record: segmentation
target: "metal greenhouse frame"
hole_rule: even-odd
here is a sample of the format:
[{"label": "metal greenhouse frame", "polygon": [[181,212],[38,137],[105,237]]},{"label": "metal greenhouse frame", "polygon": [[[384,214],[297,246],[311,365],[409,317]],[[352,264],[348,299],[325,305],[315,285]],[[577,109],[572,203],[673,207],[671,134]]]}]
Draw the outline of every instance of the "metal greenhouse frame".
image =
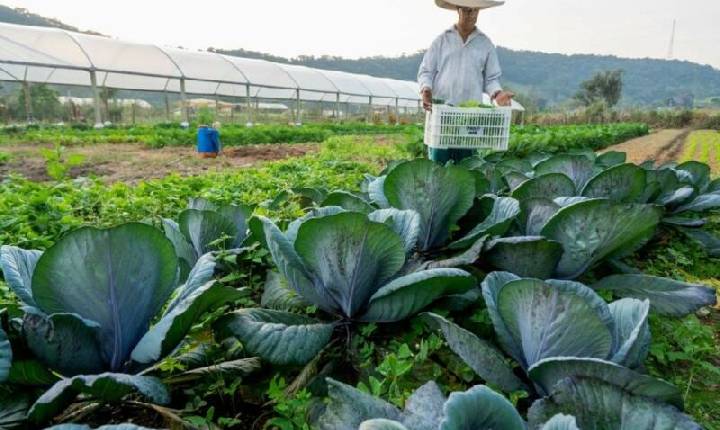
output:
[{"label": "metal greenhouse frame", "polygon": [[84,34],[53,28],[0,24],[0,80],[22,83],[27,93],[26,100],[29,104],[29,83],[39,83],[90,87],[93,93],[95,121],[98,125],[102,123],[100,88],[159,92],[180,94],[183,120],[189,123],[188,94],[242,98],[251,113],[254,99],[279,99],[292,100],[296,103],[295,122],[302,121],[302,101],[334,103],[336,113],[340,111],[342,104],[367,105],[370,112],[375,105],[394,109],[397,116],[401,108],[419,110],[422,104],[415,82],[380,78],[337,71],[330,71],[208,52],[200,52],[120,41],[112,38]]}]

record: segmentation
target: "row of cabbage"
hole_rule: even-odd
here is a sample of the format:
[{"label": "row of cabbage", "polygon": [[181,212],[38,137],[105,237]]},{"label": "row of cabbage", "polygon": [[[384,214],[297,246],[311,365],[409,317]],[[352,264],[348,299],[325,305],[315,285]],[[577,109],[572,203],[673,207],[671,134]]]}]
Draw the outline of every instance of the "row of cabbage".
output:
[{"label": "row of cabbage", "polygon": [[[683,411],[683,396],[677,387],[642,372],[651,337],[647,319],[652,312],[677,318],[716,303],[716,291],[710,287],[646,275],[621,260],[651,242],[660,229],[676,229],[717,254],[719,240],[703,229],[705,213],[720,207],[720,180],[711,181],[708,166],[696,162],[660,166],[627,164],[623,153],[597,155],[590,151],[563,155],[534,154],[523,159],[500,154],[466,160],[462,165],[440,166],[424,159],[391,164],[380,177],[367,176],[360,193],[298,188],[291,194],[307,205],[308,213],[283,228],[244,205],[218,206],[198,198],[175,220],[163,220],[163,232],[145,224],[128,224],[105,230],[84,228],[68,234],[45,252],[2,246],[1,259],[4,278],[22,302],[22,316],[9,321],[12,342],[0,331],[0,379],[9,391],[0,397],[5,428],[28,422],[39,425],[49,422],[80,395],[114,403],[131,394],[161,405],[170,402],[170,391],[154,374],[162,360],[176,354],[194,323],[207,311],[239,300],[248,292],[223,285],[213,279],[226,257],[241,254],[256,240],[269,250],[277,270],[269,271],[260,308],[242,308],[219,318],[212,327],[217,341],[239,340],[246,355],[217,365],[244,374],[258,370],[261,362],[282,368],[309,364],[329,348],[340,348],[358,327],[368,324],[394,324],[419,315],[488,386],[476,386],[446,397],[432,380],[409,398],[405,410],[327,377],[328,404],[310,419],[316,429],[410,429],[414,430],[531,429],[699,429]],[[462,327],[451,315],[484,301],[497,339],[484,339]],[[524,418],[504,396],[523,389],[535,400]],[[589,285],[578,282],[590,273],[605,275]],[[313,318],[302,311],[310,305],[320,310]],[[443,310],[444,317],[427,309]]]}]

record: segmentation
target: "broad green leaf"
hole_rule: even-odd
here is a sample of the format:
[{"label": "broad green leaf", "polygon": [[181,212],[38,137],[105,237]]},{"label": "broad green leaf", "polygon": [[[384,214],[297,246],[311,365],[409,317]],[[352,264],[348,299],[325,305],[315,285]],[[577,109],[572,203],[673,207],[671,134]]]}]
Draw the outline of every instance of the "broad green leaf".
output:
[{"label": "broad green leaf", "polygon": [[405,426],[400,423],[396,421],[383,419],[372,419],[361,423],[359,430],[408,430]]},{"label": "broad green leaf", "polygon": [[581,190],[592,176],[594,172],[593,167],[593,161],[582,155],[570,155],[564,154],[555,156],[538,164],[535,168],[535,172],[536,176],[540,176],[552,173],[561,173],[570,178],[574,182],[576,190]]},{"label": "broad green leaf", "polygon": [[712,306],[716,304],[717,300],[715,289],[701,285],[686,283],[667,278],[656,277],[652,276],[628,274],[629,275],[615,275],[607,277],[594,284],[593,289],[611,290],[616,296],[650,300],[651,309],[659,314],[679,317],[692,313],[705,306]]},{"label": "broad green leaf", "polygon": [[565,207],[549,220],[541,232],[543,236],[562,244],[564,252],[557,269],[557,276],[568,279],[576,278],[605,258],[617,258],[632,253],[645,243],[654,233],[660,221],[662,213],[661,209],[655,206],[638,204],[616,204],[603,199],[594,199]]},{"label": "broad green leaf", "polygon": [[612,167],[626,163],[627,157],[627,153],[613,151],[609,151],[598,155],[595,161],[597,165],[601,166],[606,169]]},{"label": "broad green leaf", "polygon": [[438,328],[451,349],[482,379],[508,393],[528,388],[514,374],[501,352],[491,344],[472,333],[438,315],[431,313],[427,313],[422,316],[427,318],[431,325]]},{"label": "broad green leaf", "polygon": [[327,378],[329,402],[325,410],[313,427],[319,430],[357,430],[361,423],[368,420],[380,418],[397,421],[401,420],[401,414],[399,410],[389,403],[329,378]]},{"label": "broad green leaf", "polygon": [[120,369],[127,361],[131,352],[171,294],[175,285],[178,263],[172,243],[158,230],[148,225],[132,223],[106,230],[83,228],[67,235],[45,252],[38,262],[32,281],[33,295],[38,306],[46,313],[73,313],[99,324],[98,335],[99,344],[108,369]]},{"label": "broad green leaf", "polygon": [[322,293],[328,295],[342,310],[345,316],[351,318],[358,314],[378,288],[398,272],[405,262],[405,253],[404,244],[401,237],[386,225],[369,221],[366,215],[348,212],[309,220],[300,227],[295,245],[296,252],[323,288]]},{"label": "broad green leaf", "polygon": [[2,269],[4,280],[19,299],[28,306],[36,306],[35,302],[32,296],[32,278],[37,262],[42,254],[42,251],[30,251],[11,246],[2,246],[0,249],[0,269]]},{"label": "broad green leaf", "polygon": [[338,312],[339,308],[330,297],[319,291],[314,283],[313,278],[298,255],[293,245],[272,221],[264,217],[255,217],[250,223],[255,226],[254,230],[262,230],[267,246],[271,253],[274,262],[280,272],[294,290],[305,300],[330,313]]},{"label": "broad green leaf", "polygon": [[188,198],[188,208],[191,209],[203,211],[203,210],[210,211],[217,211],[217,206],[208,200],[204,198]]},{"label": "broad green leaf", "polygon": [[303,365],[315,357],[328,343],[333,331],[333,325],[321,322],[302,315],[263,309],[244,309],[225,316],[216,323],[219,332],[224,336],[228,334],[233,335],[239,339],[249,354],[256,355],[273,364],[284,365]]},{"label": "broad green leaf", "polygon": [[681,430],[701,430],[701,427],[673,406],[664,404],[642,396],[634,396],[613,385],[593,379],[578,378],[565,380],[554,387],[550,397],[536,401],[528,411],[529,428],[539,427],[551,417],[559,413],[571,414],[576,417],[578,427],[582,429],[611,430],[662,430],[666,429]]},{"label": "broad green leaf", "polygon": [[302,208],[307,208],[319,203],[323,201],[328,193],[326,189],[322,188],[302,187],[297,187],[290,190],[299,197],[300,202],[299,203]]},{"label": "broad green leaf", "polygon": [[521,364],[527,369],[540,360],[550,357],[586,357],[607,358],[613,350],[612,326],[613,320],[607,305],[595,292],[582,284],[566,281],[543,281],[531,279],[522,279],[506,283],[500,290],[497,296],[497,310],[516,347],[512,350],[522,350]]},{"label": "broad green leaf", "polygon": [[680,231],[686,236],[703,248],[711,257],[720,257],[720,238],[704,230],[681,228]]},{"label": "broad green leaf", "polygon": [[85,319],[76,314],[54,314],[49,316],[29,310],[23,317],[22,329],[28,346],[43,364],[67,376],[72,376],[85,373],[99,373],[103,371],[106,365],[102,355],[102,348],[99,342],[100,328],[99,324]]},{"label": "broad green leaf", "polygon": [[594,199],[586,197],[576,196],[574,197],[560,197],[553,199],[553,202],[562,208],[579,203],[589,201]]},{"label": "broad green leaf", "polygon": [[633,369],[641,367],[648,355],[651,338],[648,321],[648,316],[650,308],[649,300],[642,301],[634,299],[622,299],[610,304],[609,308],[614,320],[614,331],[613,335],[616,341],[616,348],[612,356],[611,361]]},{"label": "broad green leaf", "polygon": [[485,386],[476,386],[465,392],[455,392],[451,393],[444,409],[445,415],[438,430],[525,430],[525,423],[513,406],[506,398]]},{"label": "broad green leaf", "polygon": [[527,236],[538,236],[541,232],[548,220],[558,212],[560,206],[550,199],[536,198],[521,201],[521,212],[518,220],[522,229]]},{"label": "broad green leaf", "polygon": [[173,310],[177,305],[191,295],[196,290],[204,285],[212,279],[217,265],[215,257],[213,253],[209,253],[200,257],[188,275],[183,285],[177,288],[171,301],[164,312],[166,314]]},{"label": "broad green leaf", "polygon": [[691,197],[695,192],[694,188],[690,187],[682,187],[662,194],[657,198],[656,203],[665,206],[673,206],[681,204]]},{"label": "broad green leaf", "polygon": [[586,197],[595,198],[607,198],[613,201],[620,202],[630,203],[639,201],[644,192],[646,184],[646,175],[645,170],[633,164],[622,164],[603,171],[588,181],[581,194]]},{"label": "broad green leaf", "polygon": [[223,362],[219,364],[196,368],[182,373],[169,380],[176,379],[185,382],[211,377],[212,378],[220,377],[231,378],[236,378],[248,375],[258,370],[263,366],[260,358],[255,357],[251,358],[245,358]]},{"label": "broad green leaf", "polygon": [[322,202],[321,207],[332,206],[341,207],[344,209],[350,211],[363,213],[367,214],[373,211],[374,209],[370,204],[360,197],[345,191],[336,191],[329,194]]},{"label": "broad green leaf", "polygon": [[388,209],[383,209],[372,212],[367,216],[371,221],[386,224],[394,230],[403,240],[406,252],[410,252],[416,247],[420,231],[420,217],[418,213],[413,210],[400,210],[392,208]]},{"label": "broad green leaf", "polygon": [[244,291],[210,281],[201,287],[197,288],[181,300],[160,319],[139,341],[131,354],[131,358],[134,362],[144,366],[150,365],[165,357],[176,348],[202,314],[237,300],[245,295]]},{"label": "broad green leaf", "polygon": [[184,282],[186,279],[192,267],[194,267],[199,257],[192,245],[181,232],[179,225],[172,220],[168,219],[162,219],[163,230],[166,237],[172,242],[179,260],[180,270],[180,282]]},{"label": "broad green leaf", "polygon": [[413,392],[405,403],[405,409],[402,413],[402,424],[409,429],[416,430],[437,430],[443,416],[443,409],[446,399],[437,383],[431,381],[425,384]]},{"label": "broad green leaf", "polygon": [[505,173],[504,178],[508,186],[511,191],[516,189],[524,183],[528,181],[529,177],[522,173],[515,171],[512,171]]},{"label": "broad green leaf", "polygon": [[698,161],[688,161],[679,165],[674,169],[677,171],[682,171],[687,172],[690,176],[692,185],[693,185],[702,192],[707,188],[710,181],[711,170],[709,165]]},{"label": "broad green leaf", "polygon": [[479,224],[473,228],[470,232],[460,239],[450,244],[448,248],[455,249],[464,249],[469,247],[481,237],[485,235],[493,236],[506,234],[515,219],[520,213],[520,204],[516,199],[507,197],[500,197],[496,199],[491,212],[488,217]]},{"label": "broad green leaf", "polygon": [[544,423],[540,430],[580,430],[577,426],[575,417],[567,415],[561,414],[557,414],[548,421]]},{"label": "broad green leaf", "polygon": [[30,360],[14,360],[9,371],[8,383],[13,385],[32,386],[46,386],[54,384],[59,378],[38,360],[32,359]]},{"label": "broad green leaf", "polygon": [[293,221],[289,224],[285,235],[293,245],[297,237],[298,230],[303,223],[311,219],[320,218],[345,212],[347,212],[347,210],[339,206],[327,206],[313,209],[301,217]]},{"label": "broad green leaf", "polygon": [[231,221],[234,225],[236,229],[236,234],[232,243],[232,248],[240,248],[247,238],[248,236],[248,221],[252,215],[254,208],[246,205],[226,205],[218,207],[217,211],[220,215]]},{"label": "broad green leaf", "polygon": [[512,335],[498,311],[497,301],[499,292],[504,286],[510,282],[521,279],[520,277],[508,272],[492,272],[482,281],[482,292],[487,308],[489,314],[497,335],[499,343],[504,350],[517,361],[521,362],[523,358],[523,352],[521,347],[516,344]]},{"label": "broad green leaf", "polygon": [[402,320],[420,311],[441,296],[464,293],[476,285],[476,280],[471,274],[459,269],[431,269],[409,274],[396,279],[379,289],[369,300],[367,312],[360,317],[360,321],[377,322],[393,322]]},{"label": "broad green leaf", "polygon": [[563,253],[562,247],[559,243],[536,236],[520,236],[497,239],[492,241],[488,244],[485,259],[497,270],[512,272],[521,277],[531,277],[541,279],[550,278],[554,273],[557,265]]},{"label": "broad green leaf", "polygon": [[261,300],[261,307],[282,311],[290,311],[299,309],[303,309],[308,306],[307,302],[288,286],[287,280],[278,273],[274,271],[268,271]]},{"label": "broad green leaf", "polygon": [[7,389],[2,389],[0,392],[0,429],[6,430],[20,428],[26,421],[26,415],[31,403],[31,397],[30,393],[21,391],[17,392]]},{"label": "broad green leaf", "polygon": [[697,197],[688,203],[680,206],[671,213],[676,214],[686,212],[703,212],[720,208],[720,192],[716,192],[712,193],[704,194]]},{"label": "broad green leaf", "polygon": [[118,402],[124,397],[130,394],[140,394],[152,403],[164,405],[170,402],[169,392],[159,379],[154,377],[112,373],[104,373],[99,375],[89,376],[77,376],[59,381],[35,401],[28,414],[28,420],[38,424],[46,422],[64,410],[75,398],[79,394],[87,394],[103,401],[114,403]]},{"label": "broad green leaf", "polygon": [[214,211],[191,209],[187,209],[180,214],[179,221],[179,226],[182,233],[192,245],[197,255],[203,255],[209,252],[214,251],[234,248],[234,240],[240,233],[234,223],[229,219]]},{"label": "broad green leaf", "polygon": [[461,253],[443,260],[432,261],[427,263],[427,268],[431,269],[448,268],[452,268],[471,265],[475,263],[479,258],[485,247],[488,237],[489,236],[482,236],[469,248]]},{"label": "broad green leaf", "polygon": [[564,174],[560,173],[551,173],[542,176],[538,176],[524,183],[512,192],[512,196],[521,202],[532,199],[542,198],[551,200],[560,197],[566,197],[575,196],[577,193],[575,185],[571,179]]},{"label": "broad green leaf", "polygon": [[679,389],[673,385],[663,380],[644,375],[618,364],[609,361],[593,358],[567,357],[551,357],[536,363],[528,372],[530,378],[547,392],[551,393],[556,384],[567,378],[582,379],[590,378],[614,385],[632,395],[636,395],[654,399],[658,401],[672,404],[680,408],[684,407],[682,395]]},{"label": "broad green leaf", "polygon": [[10,342],[5,332],[0,327],[0,384],[4,383],[8,378],[10,371],[13,356]]},{"label": "broad green leaf", "polygon": [[667,225],[671,225],[681,227],[698,228],[702,227],[707,223],[707,219],[701,219],[687,218],[679,216],[677,217],[667,217],[662,219],[662,223]]},{"label": "broad green leaf", "polygon": [[709,193],[720,191],[720,178],[717,178],[710,182],[707,191]]},{"label": "broad green leaf", "polygon": [[526,159],[522,158],[509,158],[501,161],[496,164],[496,168],[500,170],[501,172],[506,173],[513,171],[525,174],[531,173],[533,169],[531,162]]},{"label": "broad green leaf", "polygon": [[385,183],[387,176],[380,176],[372,180],[368,185],[368,194],[372,202],[380,208],[390,208],[390,203],[387,198],[384,191]]},{"label": "broad green leaf", "polygon": [[472,174],[464,168],[453,166],[443,167],[429,160],[420,159],[403,163],[394,168],[387,177],[384,184],[384,193],[392,207],[400,209],[411,209],[417,211],[421,220],[419,247],[423,251],[443,245],[448,239],[452,228],[472,206],[475,195],[475,180]]}]

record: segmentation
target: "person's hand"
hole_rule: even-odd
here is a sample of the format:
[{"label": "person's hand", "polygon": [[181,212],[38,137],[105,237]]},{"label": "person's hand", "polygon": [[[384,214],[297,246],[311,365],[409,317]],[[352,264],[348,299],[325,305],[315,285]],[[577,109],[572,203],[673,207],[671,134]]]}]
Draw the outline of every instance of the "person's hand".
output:
[{"label": "person's hand", "polygon": [[509,91],[500,91],[495,94],[494,100],[498,106],[501,106],[506,107],[511,106],[512,99],[515,95],[515,94]]},{"label": "person's hand", "polygon": [[433,91],[428,88],[424,88],[422,92],[422,96],[423,108],[424,110],[429,112],[432,111],[432,92]]}]

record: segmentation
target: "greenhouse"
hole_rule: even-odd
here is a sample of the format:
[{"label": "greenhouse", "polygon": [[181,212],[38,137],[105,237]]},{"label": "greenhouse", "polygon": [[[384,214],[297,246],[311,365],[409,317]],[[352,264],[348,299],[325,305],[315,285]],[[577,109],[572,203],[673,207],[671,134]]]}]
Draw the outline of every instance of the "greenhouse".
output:
[{"label": "greenhouse", "polygon": [[224,55],[216,53],[193,51],[120,41],[107,37],[77,33],[54,28],[0,24],[0,80],[14,82],[24,85],[29,98],[28,84],[37,83],[91,88],[94,101],[95,124],[102,124],[100,92],[104,88],[118,90],[143,91],[179,95],[182,120],[188,123],[190,114],[188,99],[191,95],[230,99],[243,104],[251,121],[253,110],[258,109],[261,100],[270,101],[285,100],[291,102],[293,119],[297,124],[301,122],[305,102],[331,106],[328,112],[335,117],[340,117],[343,108],[365,109],[370,115],[374,108],[396,113],[419,113],[420,101],[416,83],[337,71],[328,71],[299,66]]}]

